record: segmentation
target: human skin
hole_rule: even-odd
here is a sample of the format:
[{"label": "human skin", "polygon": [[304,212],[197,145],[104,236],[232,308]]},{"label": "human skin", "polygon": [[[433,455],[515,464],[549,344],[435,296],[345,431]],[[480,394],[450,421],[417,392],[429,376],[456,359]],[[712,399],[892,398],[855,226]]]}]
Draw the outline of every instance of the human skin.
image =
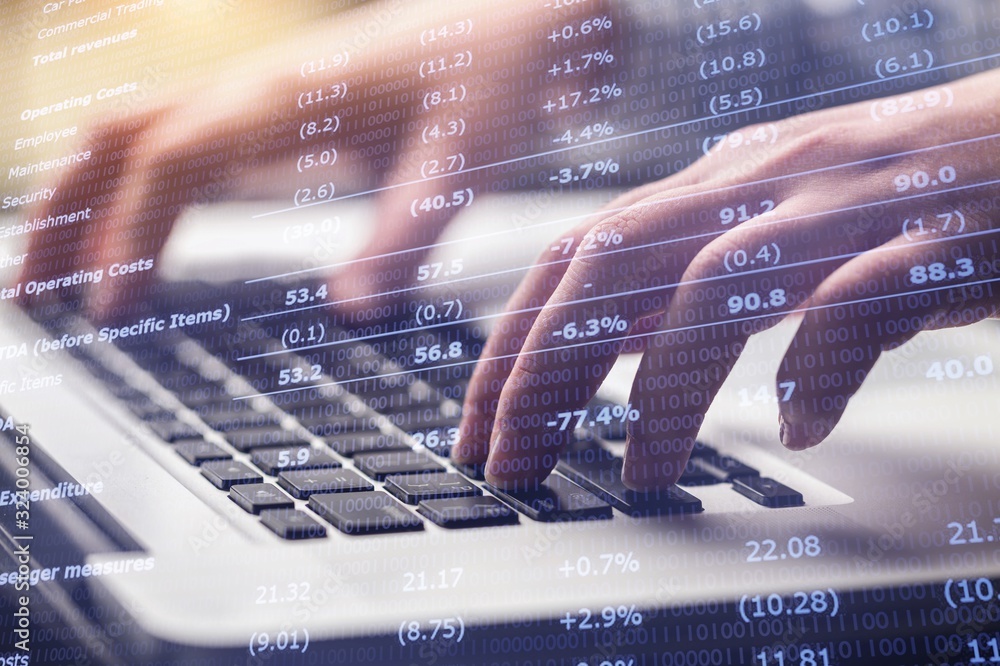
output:
[{"label": "human skin", "polygon": [[[556,412],[578,410],[591,398],[620,352],[628,346],[645,349],[630,399],[641,419],[630,423],[623,480],[636,490],[671,485],[680,476],[706,411],[749,336],[796,312],[803,319],[775,380],[783,394],[793,384],[790,399],[781,402],[780,440],[791,449],[809,448],[828,436],[881,352],[901,344],[919,329],[968,323],[996,314],[997,209],[969,203],[996,200],[999,75],[990,72],[938,89],[913,93],[927,108],[908,114],[888,105],[872,118],[872,101],[798,116],[773,124],[776,140],[733,149],[724,145],[682,172],[622,195],[573,231],[575,254],[568,258],[545,251],[519,288],[487,344],[467,395],[455,461],[487,464],[487,478],[499,486],[529,487],[550,473],[567,435],[521,424],[549,422]],[[428,79],[413,71],[396,81],[409,97],[380,97],[362,85],[347,91],[345,102],[301,107],[283,91],[322,88],[332,95],[348,74],[366,82],[384,78],[386,58],[397,52],[420,51],[420,27],[454,24],[471,17],[477,28],[525,21],[539,29],[612,11],[610,3],[583,3],[557,18],[531,1],[509,3],[470,2],[431,17],[423,5],[403,3],[376,40],[353,44],[349,27],[338,40],[328,24],[277,52],[222,77],[222,83],[164,99],[150,107],[98,123],[86,138],[93,158],[60,174],[56,196],[31,213],[39,217],[93,208],[92,222],[32,236],[22,279],[39,279],[116,262],[125,263],[158,255],[177,218],[192,205],[261,191],[269,169],[334,146],[342,158],[318,180],[302,175],[293,188],[348,180],[347,163],[368,176],[358,187],[376,191],[378,231],[361,256],[330,278],[332,305],[346,320],[367,310],[377,294],[362,279],[376,271],[399,267],[403,280],[380,284],[378,293],[406,294],[417,267],[457,209],[411,216],[411,202],[453,192],[456,179],[421,177],[422,166],[462,151],[470,137],[454,136],[428,143],[404,128],[449,121],[456,108],[422,108],[412,100],[459,83],[467,85],[469,102],[456,111],[487,122],[504,84],[520,84],[517,61],[493,67],[483,58]],[[98,290],[72,294],[95,319],[128,312],[155,271],[103,281]],[[380,105],[401,120],[369,125],[359,114],[339,132],[301,135],[305,123],[323,123],[331,111]],[[618,314],[631,328],[590,344],[567,345],[564,327]],[[303,79],[302,61],[328,54],[330,44],[348,44],[352,64]],[[781,261],[764,269],[727,271],[726,253],[759,251],[780,246]],[[377,136],[355,148],[406,146],[397,160],[381,161],[352,153],[346,132],[363,130]],[[809,354],[834,358],[822,371],[842,378],[839,390],[820,389],[815,374],[801,371]],[[488,52],[492,36],[480,28],[428,56],[451,54],[459,41],[473,53]],[[933,239],[902,235],[901,221],[924,218]],[[600,234],[620,234],[624,242],[609,250],[584,241]],[[943,174],[952,182],[918,188],[913,174]],[[524,405],[537,390],[551,391],[554,401],[543,409]],[[900,335],[885,330],[904,313],[919,322]],[[661,389],[658,380],[683,365],[686,381]],[[474,171],[455,178],[473,187],[489,175]],[[884,303],[879,314],[850,302],[861,300]],[[904,294],[934,288],[911,307]],[[83,263],[61,249],[76,244]],[[750,294],[769,302],[765,317]],[[490,148],[503,150],[501,135]]]},{"label": "human skin", "polygon": [[[674,176],[626,193],[574,230],[576,254],[563,260],[547,249],[507,304],[507,312],[488,340],[466,396],[463,422],[452,458],[463,463],[486,463],[486,480],[507,488],[530,488],[548,475],[569,435],[545,426],[557,413],[581,409],[595,393],[629,338],[645,347],[629,400],[641,417],[629,423],[622,479],[631,489],[644,490],[669,486],[680,478],[707,410],[749,337],[795,312],[802,320],[777,372],[780,401],[779,439],[795,451],[816,445],[830,433],[881,353],[905,342],[920,330],[971,323],[998,314],[1000,175],[1000,70],[909,96],[920,101],[921,111],[900,113],[901,97],[814,112],[776,123],[777,141],[715,151]],[[630,333],[598,334],[595,342],[568,344],[565,328],[610,316],[626,320]],[[752,257],[779,245],[781,262],[763,269],[728,271],[725,258],[740,250]],[[611,249],[584,239],[616,234],[623,240]],[[540,408],[529,397],[540,390],[552,394],[553,401]],[[658,383],[658,377],[683,370],[684,381]],[[923,233],[912,225],[904,235],[902,221],[924,219]],[[815,379],[822,373],[839,379],[823,389]],[[733,213],[741,203],[749,207],[745,222]],[[887,322],[912,321],[904,332]],[[813,371],[807,357],[824,360]]]}]

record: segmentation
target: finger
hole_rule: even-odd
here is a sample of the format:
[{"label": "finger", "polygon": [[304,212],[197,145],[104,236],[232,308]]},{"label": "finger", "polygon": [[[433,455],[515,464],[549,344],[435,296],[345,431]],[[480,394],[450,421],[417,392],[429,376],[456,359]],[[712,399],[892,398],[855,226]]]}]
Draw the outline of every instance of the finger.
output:
[{"label": "finger", "polygon": [[[429,138],[415,131],[404,140],[406,148],[400,163],[394,167],[379,193],[376,206],[376,230],[358,257],[339,270],[330,280],[331,291],[337,300],[333,305],[339,311],[353,317],[370,311],[373,306],[398,304],[424,283],[418,284],[418,267],[425,260],[449,222],[459,213],[474,202],[473,178],[460,172],[466,167],[465,158],[454,141]],[[431,119],[417,126],[433,124]]]},{"label": "finger", "polygon": [[1000,232],[987,230],[956,238],[915,243],[900,236],[876,250],[854,258],[827,278],[809,299],[803,319],[778,372],[778,382],[794,382],[795,390],[790,401],[779,403],[781,440],[786,447],[797,450],[813,447],[827,437],[843,415],[850,399],[858,390],[882,352],[903,344],[921,330],[970,323],[995,315],[1000,309],[999,271],[994,258],[1000,250]]},{"label": "finger", "polygon": [[[489,453],[489,441],[501,391],[530,330],[542,308],[556,290],[573,258],[559,250],[546,250],[540,256],[507,303],[504,314],[498,322],[485,345],[466,394],[459,440],[452,450],[452,458],[459,463],[484,463]],[[601,220],[619,215],[648,199],[664,198],[663,192],[694,183],[696,176],[682,172],[661,182],[633,190],[612,201],[566,236],[572,239],[572,248],[580,248],[586,238],[597,236],[593,226]],[[649,326],[644,320],[640,320],[640,327]]]},{"label": "finger", "polygon": [[[659,335],[649,337],[648,347],[638,369],[630,398],[642,418],[629,426],[622,480],[633,489],[648,489],[666,486],[680,478],[707,411],[751,335],[771,327],[795,306],[803,302],[822,281],[847,261],[899,232],[890,226],[895,217],[878,206],[874,212],[853,203],[853,196],[840,192],[824,193],[811,190],[808,196],[797,196],[780,204],[775,210],[752,219],[714,239],[699,252],[685,271]],[[782,382],[775,396],[776,401],[790,394],[791,383]],[[770,194],[758,190],[756,199]]]},{"label": "finger", "polygon": [[[796,260],[806,255],[814,243],[811,216],[799,213],[802,207],[789,202],[714,239],[697,252],[682,275],[659,330],[648,336],[647,346],[633,382],[629,403],[641,414],[639,420],[629,423],[622,477],[624,484],[636,490],[663,488],[675,483],[682,473],[706,413],[751,335],[771,327],[808,294],[812,286],[809,277],[817,272],[794,267]],[[780,248],[772,241],[781,238]]]},{"label": "finger", "polygon": [[[98,251],[103,267],[103,277],[92,292],[88,309],[98,321],[119,321],[138,315],[148,301],[148,287],[154,280],[160,253],[177,219],[188,200],[180,191],[171,189],[158,191],[157,196],[150,196],[154,182],[149,177],[139,177],[133,187],[129,187],[120,201],[122,211],[105,217]],[[148,174],[148,169],[142,169],[141,174]]]},{"label": "finger", "polygon": [[[572,431],[565,416],[588,403],[616,360],[629,331],[638,320],[665,310],[669,293],[670,276],[681,275],[689,257],[705,240],[699,237],[689,239],[684,235],[702,206],[698,198],[685,198],[683,189],[674,196],[639,203],[603,221],[591,230],[589,238],[621,238],[612,249],[597,243],[583,242],[550,298],[532,326],[499,397],[485,474],[492,482],[508,486],[539,481],[549,474]],[[547,400],[535,399],[542,385]]]}]

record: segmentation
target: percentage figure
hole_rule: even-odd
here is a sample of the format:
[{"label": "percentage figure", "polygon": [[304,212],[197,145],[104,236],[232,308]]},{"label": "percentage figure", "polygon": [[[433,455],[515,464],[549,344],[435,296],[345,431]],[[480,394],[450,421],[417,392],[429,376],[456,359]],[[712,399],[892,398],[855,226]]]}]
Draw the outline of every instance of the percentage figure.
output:
[{"label": "percentage figure", "polygon": [[628,329],[628,324],[625,320],[621,319],[619,315],[615,315],[614,317],[602,317],[600,323],[601,327],[609,333],[623,332]]},{"label": "percentage figure", "polygon": [[[621,423],[638,421],[641,413],[630,404],[624,405],[611,405],[605,404],[596,410],[596,414],[591,414],[590,410],[584,409],[572,411],[558,412],[555,420],[546,423],[547,427],[557,428],[562,431],[569,429],[580,429],[588,426],[593,427],[598,424],[609,426],[612,422]],[[605,554],[600,557],[605,560],[605,574],[615,554]],[[633,560],[626,565],[630,567],[634,566],[638,571],[638,562]]]},{"label": "percentage figure", "polygon": [[572,322],[568,323],[561,329],[552,333],[553,337],[562,337],[567,340],[592,337],[604,334],[625,333],[629,328],[629,323],[618,315],[589,319],[582,325]]},{"label": "percentage figure", "polygon": [[634,573],[639,571],[639,564],[638,560],[635,560],[631,551],[627,553],[617,553],[614,558],[615,564],[621,568],[622,573]]},{"label": "percentage figure", "polygon": [[[629,421],[633,422],[638,420],[640,415],[638,410],[632,407],[631,403],[624,405],[614,405],[611,409],[612,416],[618,419],[620,423],[625,423]],[[632,556],[630,552],[628,556]]]},{"label": "percentage figure", "polygon": [[585,54],[582,57],[584,69],[585,68],[589,67],[592,63],[598,65],[611,65],[615,60],[614,54],[609,50],[605,49]]},{"label": "percentage figure", "polygon": [[603,248],[609,248],[621,245],[624,241],[623,233],[614,231],[600,231],[585,236],[581,243],[582,250],[587,251],[597,250]]},{"label": "percentage figure", "polygon": [[609,123],[605,121],[605,122],[596,123],[592,126],[592,130],[595,135],[600,136],[610,136],[614,134],[614,129]]},{"label": "percentage figure", "polygon": [[584,35],[595,30],[599,31],[612,29],[613,24],[612,19],[608,16],[603,16],[601,17],[596,17],[585,22],[581,27],[581,31]]},{"label": "percentage figure", "polygon": [[613,160],[602,160],[594,163],[594,169],[602,175],[606,175],[619,172],[620,168],[619,163]]},{"label": "percentage figure", "polygon": [[635,605],[627,606],[621,605],[615,611],[616,618],[621,620],[621,623],[625,626],[641,626],[643,618],[640,612],[636,610]]},{"label": "percentage figure", "polygon": [[623,93],[623,89],[615,83],[611,84],[605,84],[600,87],[600,91],[603,96],[608,99],[621,97]]}]

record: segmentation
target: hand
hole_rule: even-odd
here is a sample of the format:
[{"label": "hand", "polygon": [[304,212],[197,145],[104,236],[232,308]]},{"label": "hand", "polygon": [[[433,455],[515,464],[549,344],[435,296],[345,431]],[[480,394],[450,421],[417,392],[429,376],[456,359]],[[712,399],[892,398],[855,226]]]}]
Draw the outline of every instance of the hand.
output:
[{"label": "hand", "polygon": [[[317,205],[351,192],[376,192],[378,229],[368,247],[331,280],[330,300],[347,314],[370,313],[374,293],[397,298],[414,282],[418,266],[449,220],[471,200],[470,192],[489,175],[476,163],[507,160],[514,130],[536,126],[537,105],[515,91],[532,82],[524,69],[554,26],[608,9],[602,0],[554,13],[531,0],[497,3],[481,0],[463,3],[372,3],[372,12],[357,15],[356,22],[332,21],[314,32],[248,62],[237,71],[222,71],[214,83],[173,95],[150,108],[102,122],[88,136],[89,159],[61,174],[54,197],[31,216],[83,213],[86,221],[33,235],[22,280],[44,281],[80,271],[140,264],[147,268],[123,277],[104,276],[98,291],[87,294],[84,305],[100,318],[122,316],[142,294],[155,273],[157,257],[179,215],[191,205],[271,190],[290,203],[298,190],[297,204]],[[579,80],[566,76],[561,85],[579,87]],[[596,45],[612,35],[599,34],[591,41]],[[81,287],[61,291],[78,298]],[[517,133],[518,141],[530,140],[533,135]],[[275,183],[274,173],[291,174]],[[504,46],[512,38],[518,48]]]},{"label": "hand", "polygon": [[[740,131],[752,145],[724,141],[687,170],[622,196],[576,230],[572,258],[546,251],[521,284],[486,345],[466,397],[464,419],[452,458],[464,463],[485,462],[489,482],[510,488],[527,488],[548,476],[571,433],[546,426],[557,412],[582,408],[593,396],[628,339],[644,343],[645,351],[631,390],[630,402],[642,416],[629,424],[622,481],[635,490],[673,485],[683,471],[706,411],[751,334],[766,329],[794,311],[803,319],[778,371],[780,403],[780,437],[786,448],[803,450],[828,436],[882,351],[901,344],[923,329],[968,324],[1000,312],[997,282],[1000,271],[1000,116],[995,103],[1000,90],[1000,70],[912,95],[830,109]],[[591,241],[599,236],[622,238],[611,247]],[[626,321],[627,334],[601,322]]]}]

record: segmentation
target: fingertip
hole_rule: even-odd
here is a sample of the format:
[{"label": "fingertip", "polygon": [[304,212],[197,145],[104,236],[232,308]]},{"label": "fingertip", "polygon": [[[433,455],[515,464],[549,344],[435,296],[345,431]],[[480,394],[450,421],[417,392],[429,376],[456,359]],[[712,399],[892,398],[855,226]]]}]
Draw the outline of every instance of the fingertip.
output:
[{"label": "fingertip", "polygon": [[[625,486],[634,491],[644,492],[665,489],[676,484],[682,473],[690,453],[690,448],[681,448],[675,451],[665,446],[663,442],[650,443],[641,441],[631,433],[626,441],[626,448],[621,475],[621,479]],[[660,455],[650,454],[654,451],[659,451]],[[668,455],[664,456],[665,451]]]},{"label": "fingertip", "polygon": [[487,462],[484,474],[486,481],[489,485],[505,492],[515,493],[532,492],[537,491],[550,474],[550,470],[542,472],[537,471],[528,474],[520,473],[506,473],[501,470],[501,466]]},{"label": "fingertip", "polygon": [[537,490],[539,486],[550,474],[556,466],[559,454],[565,446],[550,446],[540,445],[538,437],[533,435],[508,431],[495,436],[489,447],[489,451],[484,470],[486,481],[496,487],[507,491],[516,492]]},{"label": "fingertip", "polygon": [[801,451],[814,447],[826,439],[839,421],[841,415],[803,416],[793,420],[783,413],[779,413],[779,438],[784,447],[793,451]]},{"label": "fingertip", "polygon": [[487,460],[489,449],[488,442],[476,438],[468,437],[460,437],[458,441],[452,448],[450,456],[451,460],[456,463],[466,465],[483,463]]}]

